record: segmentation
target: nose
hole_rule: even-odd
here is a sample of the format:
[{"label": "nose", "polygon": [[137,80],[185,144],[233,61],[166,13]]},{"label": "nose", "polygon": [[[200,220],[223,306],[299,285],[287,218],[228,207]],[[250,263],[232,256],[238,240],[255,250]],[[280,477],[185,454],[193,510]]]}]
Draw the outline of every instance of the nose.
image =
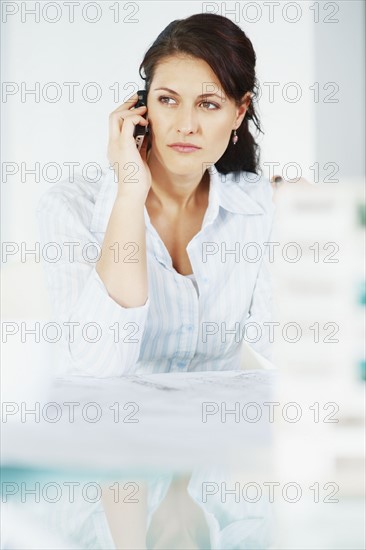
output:
[{"label": "nose", "polygon": [[180,134],[184,135],[188,135],[192,133],[196,133],[198,125],[197,116],[193,108],[185,107],[187,108],[182,108],[178,116],[177,123],[177,130]]}]

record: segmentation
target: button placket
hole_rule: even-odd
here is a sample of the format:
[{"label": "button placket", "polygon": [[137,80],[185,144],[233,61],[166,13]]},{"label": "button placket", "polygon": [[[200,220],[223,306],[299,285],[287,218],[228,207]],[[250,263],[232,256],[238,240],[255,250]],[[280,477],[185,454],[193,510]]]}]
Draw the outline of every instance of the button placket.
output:
[{"label": "button placket", "polygon": [[[192,281],[188,281],[186,277],[177,273],[176,276],[176,280],[179,286],[184,284],[184,290],[189,290],[188,299],[190,303],[185,305],[183,298],[181,298],[181,303],[182,319],[181,330],[179,336],[179,348],[181,351],[177,353],[177,365],[181,364],[180,367],[187,366],[195,354],[197,345],[197,339],[198,327],[195,331],[195,323],[199,316],[199,305],[197,292]],[[180,293],[180,296],[183,297],[184,293]]]}]

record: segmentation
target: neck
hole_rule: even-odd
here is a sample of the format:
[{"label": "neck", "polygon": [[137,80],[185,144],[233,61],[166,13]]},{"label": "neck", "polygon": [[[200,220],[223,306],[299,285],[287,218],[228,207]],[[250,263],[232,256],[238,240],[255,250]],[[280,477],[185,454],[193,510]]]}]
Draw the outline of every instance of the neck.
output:
[{"label": "neck", "polygon": [[149,203],[171,211],[178,212],[193,208],[197,208],[200,204],[203,196],[207,191],[210,178],[207,169],[202,176],[202,172],[192,173],[182,175],[171,172],[165,168],[153,154],[151,150],[147,160],[152,178],[152,182],[148,197]]}]

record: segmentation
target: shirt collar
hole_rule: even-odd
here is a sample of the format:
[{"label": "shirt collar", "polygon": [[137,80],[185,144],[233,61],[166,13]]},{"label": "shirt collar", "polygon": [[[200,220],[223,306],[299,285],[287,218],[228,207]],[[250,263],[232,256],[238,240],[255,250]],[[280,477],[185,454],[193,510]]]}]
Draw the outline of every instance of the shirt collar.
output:
[{"label": "shirt collar", "polygon": [[[204,226],[213,221],[216,217],[220,207],[230,212],[239,214],[252,215],[260,215],[265,213],[263,207],[250,196],[248,191],[259,184],[258,178],[253,179],[254,174],[246,172],[242,172],[237,176],[233,173],[223,175],[218,172],[214,165],[209,165],[207,168],[210,175],[209,202],[203,223]],[[113,168],[107,169],[103,172],[104,176],[101,187],[97,195],[90,227],[91,231],[96,232],[105,232],[117,194],[118,186]],[[146,207],[144,207],[144,215],[146,224],[150,224],[150,219]]]}]

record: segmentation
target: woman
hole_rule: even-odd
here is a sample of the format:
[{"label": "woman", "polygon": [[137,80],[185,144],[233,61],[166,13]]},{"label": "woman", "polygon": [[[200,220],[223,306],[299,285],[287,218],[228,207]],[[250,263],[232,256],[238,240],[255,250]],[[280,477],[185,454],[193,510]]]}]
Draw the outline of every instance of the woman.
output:
[{"label": "woman", "polygon": [[[94,327],[97,335],[90,346],[91,333],[65,334],[63,363],[71,374],[102,377],[139,373],[240,369],[240,350],[248,323],[260,330],[260,336],[246,335],[254,349],[266,358],[270,359],[270,344],[261,326],[271,318],[271,295],[264,243],[269,241],[274,211],[271,183],[259,175],[258,147],[249,129],[249,120],[260,130],[253,102],[256,93],[255,54],[251,42],[240,28],[227,18],[212,14],[198,14],[169,24],[147,51],[140,67],[145,73],[147,107],[133,108],[137,100],[137,94],[110,114],[108,156],[113,169],[104,173],[102,183],[70,182],[59,184],[43,196],[38,210],[44,240],[61,243],[77,241],[73,257],[48,265],[48,281],[59,318],[78,327]],[[148,133],[141,150],[137,150],[133,134],[136,124],[148,127]],[[100,245],[100,254],[96,260],[85,253],[91,242]]]}]

